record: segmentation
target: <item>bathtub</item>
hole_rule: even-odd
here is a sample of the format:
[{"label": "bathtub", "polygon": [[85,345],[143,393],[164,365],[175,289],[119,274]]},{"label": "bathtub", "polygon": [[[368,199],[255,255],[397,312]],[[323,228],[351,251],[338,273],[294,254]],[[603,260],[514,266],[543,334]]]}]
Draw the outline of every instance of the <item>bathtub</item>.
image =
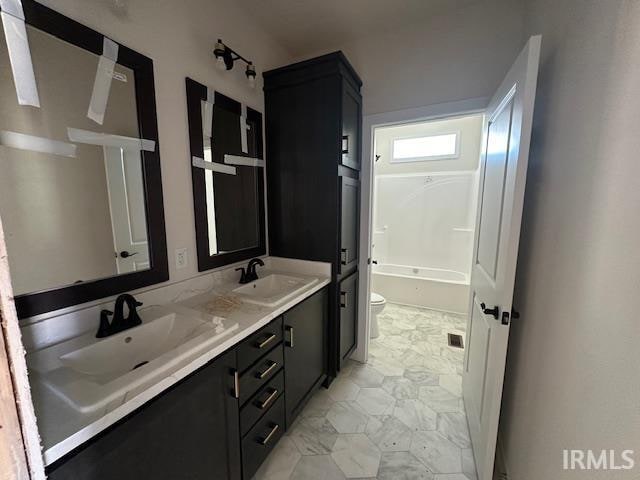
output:
[{"label": "bathtub", "polygon": [[390,264],[379,264],[372,267],[372,291],[382,295],[390,302],[423,307],[444,311],[466,314],[468,308],[469,286],[469,275],[464,272],[434,268],[420,267]]}]

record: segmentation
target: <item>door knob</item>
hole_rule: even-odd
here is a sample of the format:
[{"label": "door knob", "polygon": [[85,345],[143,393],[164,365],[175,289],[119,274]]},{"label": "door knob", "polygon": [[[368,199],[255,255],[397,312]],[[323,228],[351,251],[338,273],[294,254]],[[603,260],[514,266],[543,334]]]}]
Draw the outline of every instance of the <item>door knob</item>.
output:
[{"label": "door knob", "polygon": [[482,302],[480,306],[484,314],[488,315],[492,315],[495,319],[499,319],[499,306],[495,305],[493,309],[486,308],[485,302]]},{"label": "door knob", "polygon": [[127,258],[135,255],[139,253],[137,252],[133,252],[131,253],[125,250],[125,251],[120,252],[120,257],[123,258]]}]

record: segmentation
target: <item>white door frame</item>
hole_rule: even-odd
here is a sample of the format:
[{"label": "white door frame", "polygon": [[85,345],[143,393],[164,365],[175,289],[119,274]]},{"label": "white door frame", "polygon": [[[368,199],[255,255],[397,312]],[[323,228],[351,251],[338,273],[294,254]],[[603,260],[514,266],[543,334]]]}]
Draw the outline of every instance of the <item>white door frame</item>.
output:
[{"label": "white door frame", "polygon": [[361,183],[359,251],[360,255],[358,268],[359,272],[357,346],[351,358],[357,361],[365,363],[368,358],[370,321],[370,308],[369,310],[371,267],[368,261],[371,257],[372,223],[373,167],[374,161],[373,157],[374,133],[375,129],[384,126],[439,119],[449,117],[484,113],[489,101],[489,97],[481,97],[452,102],[443,103],[427,106],[363,116],[363,139],[360,178]]}]

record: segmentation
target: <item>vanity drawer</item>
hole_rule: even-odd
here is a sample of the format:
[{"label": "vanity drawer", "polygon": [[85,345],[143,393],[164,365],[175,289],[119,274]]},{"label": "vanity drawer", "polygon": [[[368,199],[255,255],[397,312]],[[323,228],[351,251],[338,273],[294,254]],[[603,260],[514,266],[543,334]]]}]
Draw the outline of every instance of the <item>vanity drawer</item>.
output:
[{"label": "vanity drawer", "polygon": [[284,433],[284,396],[281,395],[278,400],[274,403],[272,408],[264,415],[242,440],[242,453],[243,475],[243,479],[251,479],[269,453],[277,443]]},{"label": "vanity drawer", "polygon": [[240,390],[239,401],[240,405],[244,404],[260,388],[280,371],[284,365],[284,360],[282,343],[280,343],[255,364],[239,377],[239,382]]},{"label": "vanity drawer", "polygon": [[282,322],[282,317],[280,317],[250,336],[239,345],[237,349],[238,367],[239,371],[242,372],[249,367],[264,354],[280,342],[281,342],[283,337]]},{"label": "vanity drawer", "polygon": [[282,370],[262,387],[258,391],[246,404],[241,410],[240,417],[241,435],[245,435],[262,415],[271,408],[284,391],[284,373]]}]

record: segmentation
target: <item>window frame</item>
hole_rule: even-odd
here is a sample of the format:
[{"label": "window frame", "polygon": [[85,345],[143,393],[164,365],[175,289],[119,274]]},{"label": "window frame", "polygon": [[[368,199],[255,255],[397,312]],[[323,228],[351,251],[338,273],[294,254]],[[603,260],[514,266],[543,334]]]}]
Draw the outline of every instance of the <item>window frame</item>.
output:
[{"label": "window frame", "polygon": [[[435,134],[402,136],[394,137],[391,141],[391,156],[390,163],[396,164],[401,163],[405,163],[429,161],[436,161],[441,160],[456,159],[460,157],[460,130],[454,130],[437,133]],[[403,140],[418,139],[432,137],[448,136],[449,135],[455,135],[455,149],[454,153],[450,154],[426,156],[421,156],[401,158],[395,158],[395,142],[399,140]]]}]

